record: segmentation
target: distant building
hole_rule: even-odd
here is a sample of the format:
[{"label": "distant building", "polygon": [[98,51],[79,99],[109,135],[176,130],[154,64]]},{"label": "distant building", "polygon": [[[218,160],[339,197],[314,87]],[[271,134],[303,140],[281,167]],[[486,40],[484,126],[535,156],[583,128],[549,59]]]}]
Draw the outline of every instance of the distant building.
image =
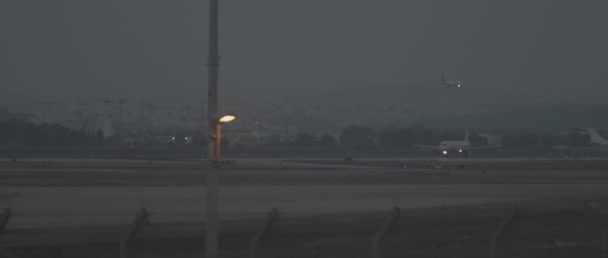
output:
[{"label": "distant building", "polygon": [[236,129],[228,130],[230,129],[226,129],[224,130],[223,131],[223,136],[227,138],[231,143],[232,144],[241,144],[245,145],[256,144],[258,143],[258,138],[255,134],[253,130],[247,129]]},{"label": "distant building", "polygon": [[290,125],[286,127],[286,131],[283,140],[284,138],[283,142],[294,142],[299,132],[297,127],[293,125]]}]

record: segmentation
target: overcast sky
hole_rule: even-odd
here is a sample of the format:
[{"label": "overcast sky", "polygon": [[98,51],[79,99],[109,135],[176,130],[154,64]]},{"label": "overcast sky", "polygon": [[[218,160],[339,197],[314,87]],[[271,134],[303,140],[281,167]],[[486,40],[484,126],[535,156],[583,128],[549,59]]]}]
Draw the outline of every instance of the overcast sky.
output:
[{"label": "overcast sky", "polygon": [[[441,87],[437,83],[442,73],[450,79],[464,80],[469,91],[480,97],[508,93],[510,97],[547,91],[558,91],[563,95],[578,96],[583,102],[587,97],[608,96],[606,81],[608,53],[608,36],[606,32],[608,1],[601,0],[331,0],[220,0],[221,59],[220,93],[224,98],[233,94],[253,94],[288,93],[296,90],[317,93],[357,87],[371,87],[375,85],[404,85],[397,94],[406,94],[410,87]],[[17,96],[53,98],[60,96],[111,96],[191,98],[203,95],[206,84],[206,74],[208,1],[200,0],[36,0],[2,0],[0,4],[0,28],[2,32],[0,66],[0,92],[2,97],[13,99]]]}]

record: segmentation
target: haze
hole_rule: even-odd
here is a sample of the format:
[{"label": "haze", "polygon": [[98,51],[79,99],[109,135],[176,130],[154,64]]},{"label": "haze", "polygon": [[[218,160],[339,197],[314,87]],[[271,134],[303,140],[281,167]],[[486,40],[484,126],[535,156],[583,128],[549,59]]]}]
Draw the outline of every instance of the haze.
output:
[{"label": "haze", "polygon": [[[602,26],[608,22],[602,11],[608,7],[606,1],[550,1],[420,0],[414,1],[328,0],[230,0],[221,2],[221,96],[225,99],[232,96],[286,94],[297,92],[322,95],[328,92],[347,92],[351,89],[386,89],[387,96],[406,95],[417,90],[436,87],[441,74],[466,82],[468,92],[462,96],[475,99],[530,96],[539,101],[584,101],[605,99],[607,92],[603,89],[607,39]],[[19,99],[76,98],[86,96],[122,96],[195,100],[203,97],[206,80],[207,5],[205,1],[116,0],[102,1],[9,1],[0,2],[0,25],[3,35],[0,45],[4,53],[0,61],[0,80],[4,102]],[[435,98],[433,92],[420,97]]]}]

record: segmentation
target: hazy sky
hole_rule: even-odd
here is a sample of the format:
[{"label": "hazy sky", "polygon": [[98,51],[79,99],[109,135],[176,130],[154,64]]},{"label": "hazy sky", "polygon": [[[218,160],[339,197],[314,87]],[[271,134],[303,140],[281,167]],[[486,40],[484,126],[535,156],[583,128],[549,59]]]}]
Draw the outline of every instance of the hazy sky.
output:
[{"label": "hazy sky", "polygon": [[[608,96],[606,77],[608,54],[608,36],[606,32],[608,1],[602,0],[267,0],[220,0],[221,14],[221,95],[287,93],[296,90],[322,93],[326,91],[387,84],[404,86],[393,94],[407,94],[408,87],[442,87],[436,83],[441,75],[465,81],[468,91],[479,97],[506,93],[511,97],[548,91],[577,96],[582,100],[591,96]],[[206,73],[208,0],[53,0],[2,0],[0,4],[0,28],[2,32],[0,66],[0,95],[6,99],[13,99],[17,96],[53,98],[59,96],[142,96],[192,99],[203,94],[206,83]]]}]

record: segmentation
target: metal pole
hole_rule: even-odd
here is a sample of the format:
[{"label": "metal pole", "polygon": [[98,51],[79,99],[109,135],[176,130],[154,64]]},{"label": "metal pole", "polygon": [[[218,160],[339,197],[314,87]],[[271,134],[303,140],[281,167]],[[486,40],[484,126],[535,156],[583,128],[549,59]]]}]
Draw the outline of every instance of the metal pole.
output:
[{"label": "metal pole", "polygon": [[606,228],[603,233],[602,242],[603,253],[602,256],[604,258],[608,258],[608,228]]},{"label": "metal pole", "polygon": [[[219,5],[218,0],[210,0],[209,41],[209,47],[208,66],[209,70],[208,77],[208,107],[207,111],[208,129],[208,134],[213,138],[209,138],[208,160],[207,185],[206,230],[206,258],[218,258],[219,217],[218,213],[219,207],[219,195],[218,191],[219,183],[219,175],[217,169],[219,162],[219,135],[216,133],[219,128],[218,123],[212,119],[217,115],[218,109],[218,103],[219,55],[219,45],[218,34],[219,36],[218,15]],[[215,140],[213,137],[215,133]]]},{"label": "metal pole", "polygon": [[267,233],[279,214],[278,210],[276,208],[272,208],[268,214],[268,218],[266,222],[263,226],[254,236],[251,240],[250,243],[250,258],[256,258],[257,256],[257,250],[259,243],[261,240]]},{"label": "metal pole", "polygon": [[371,257],[374,258],[380,258],[380,252],[379,248],[380,242],[384,237],[386,233],[399,217],[400,215],[400,210],[398,207],[394,207],[389,213],[389,215],[386,221],[379,229],[374,236],[372,240],[372,248]]},{"label": "metal pole", "polygon": [[119,248],[120,248],[119,252],[120,258],[128,258],[128,243],[134,238],[136,234],[141,228],[143,224],[147,223],[149,218],[149,214],[145,208],[141,208],[139,212],[137,212],[134,220],[130,226],[127,232],[121,239]]},{"label": "metal pole", "polygon": [[0,217],[0,233],[2,233],[6,227],[12,214],[12,210],[10,208],[6,208]]},{"label": "metal pole", "polygon": [[513,220],[518,210],[517,206],[515,206],[501,221],[497,228],[495,229],[490,238],[490,257],[492,258],[496,258],[497,256],[497,243],[499,238],[510,224]]},{"label": "metal pole", "polygon": [[215,150],[216,164],[215,169],[220,168],[221,162],[221,140],[222,136],[221,129],[221,124],[218,122],[215,127]]}]

